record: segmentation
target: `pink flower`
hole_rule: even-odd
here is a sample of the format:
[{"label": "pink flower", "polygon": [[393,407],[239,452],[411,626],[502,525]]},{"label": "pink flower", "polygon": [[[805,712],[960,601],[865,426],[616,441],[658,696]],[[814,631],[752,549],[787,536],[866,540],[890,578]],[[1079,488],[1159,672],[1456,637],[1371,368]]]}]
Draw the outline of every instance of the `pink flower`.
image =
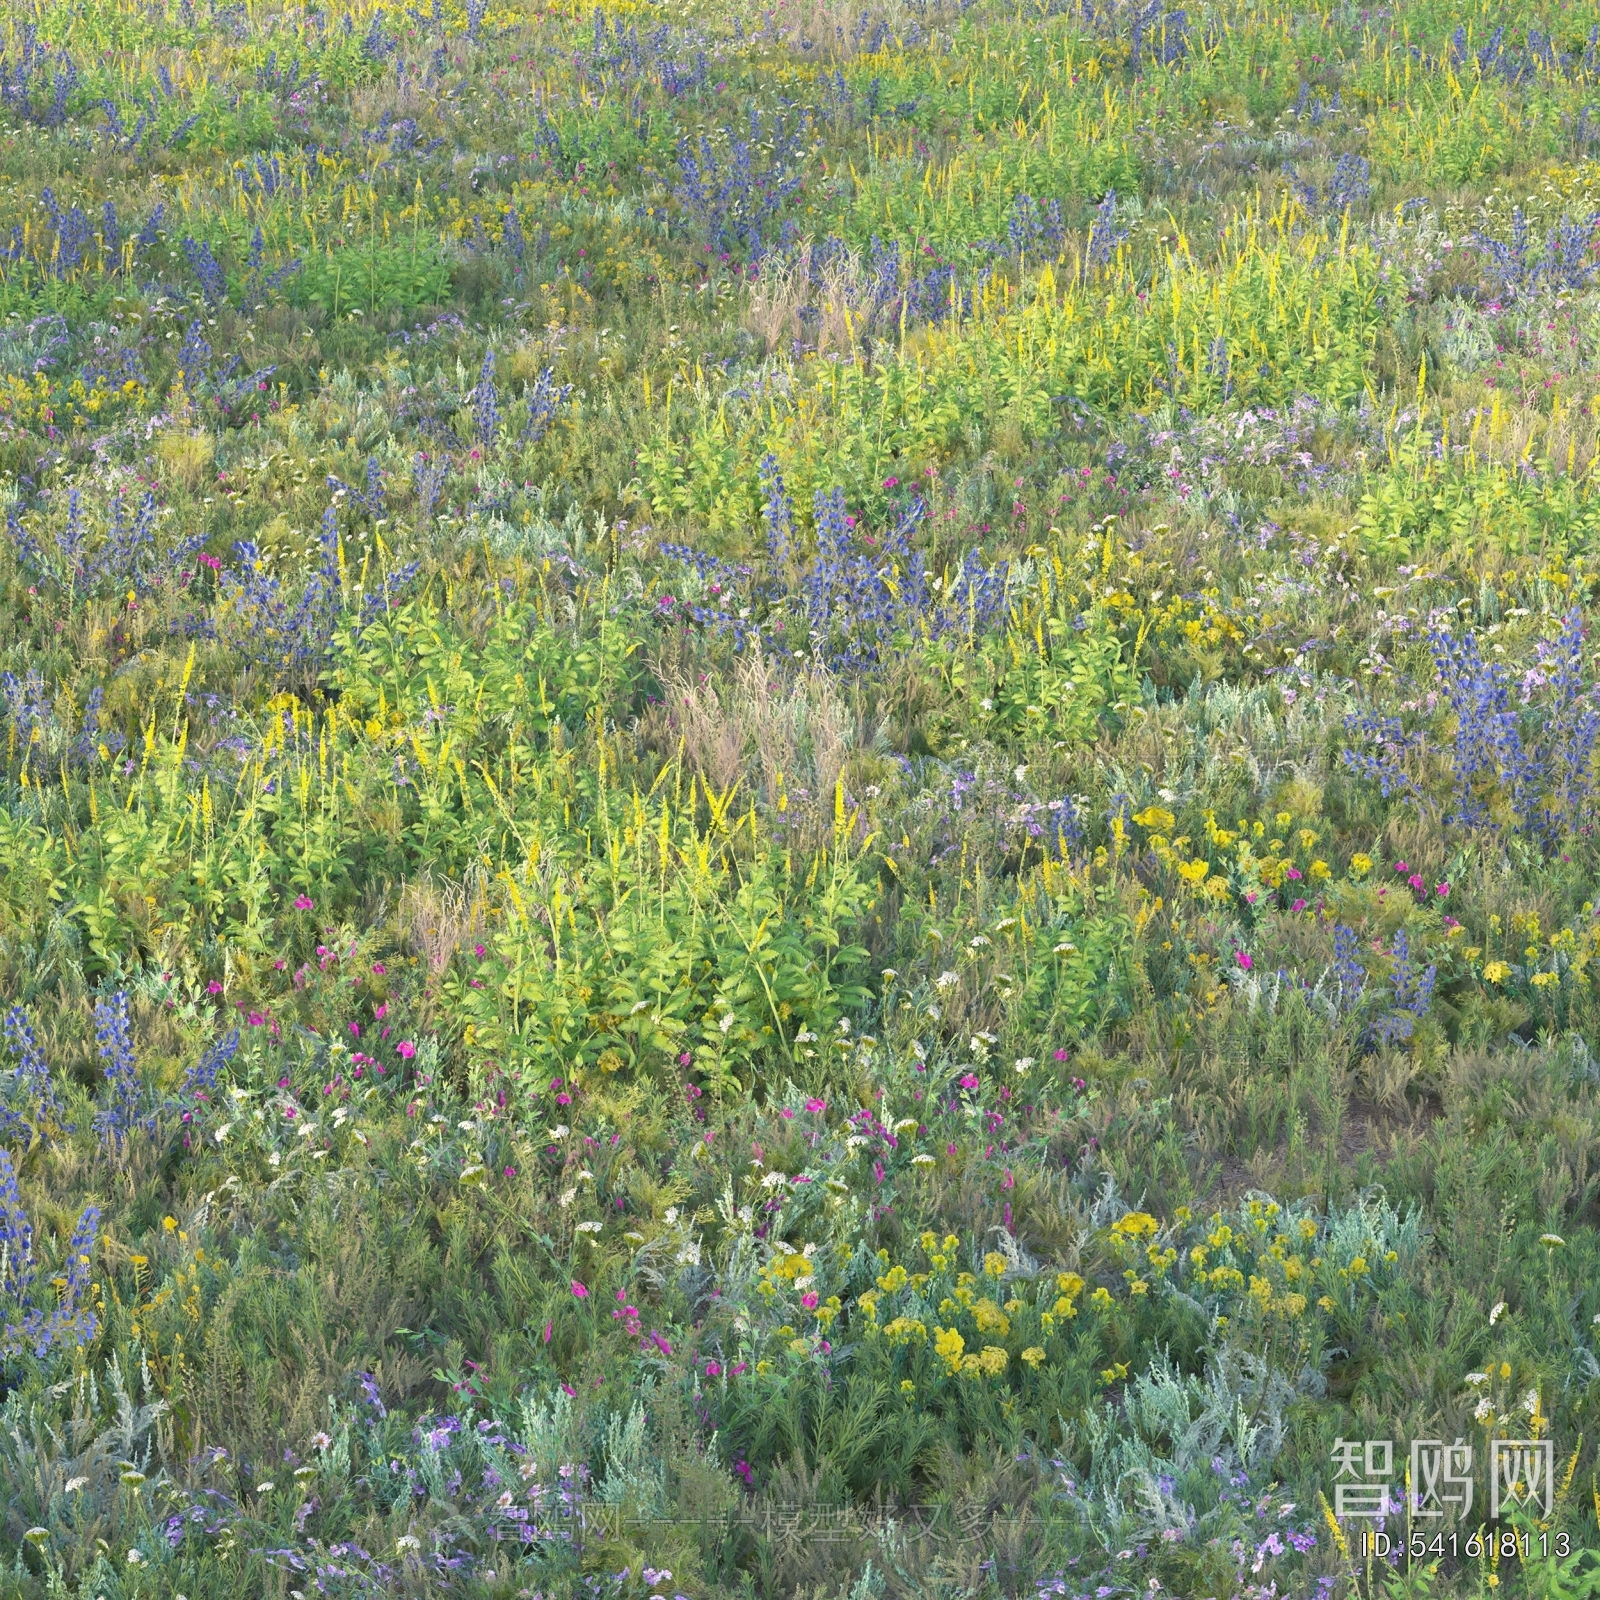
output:
[{"label": "pink flower", "polygon": [[576,1390],[564,1382],[560,1386],[564,1393],[570,1398],[576,1398]]},{"label": "pink flower", "polygon": [[388,1009],[387,1002],[384,1002],[375,1007],[374,1015],[377,1020],[382,1020],[386,1017]]},{"label": "pink flower", "polygon": [[813,1291],[809,1291],[802,1295],[801,1300],[802,1306],[809,1310],[815,1309],[819,1303],[819,1297],[817,1293]]},{"label": "pink flower", "polygon": [[957,1147],[956,1143],[952,1141],[947,1146],[947,1154],[953,1157],[957,1154]]},{"label": "pink flower", "polygon": [[1068,1052],[1063,1048],[1059,1048],[1055,1050],[1053,1058],[1059,1062],[1065,1062],[1068,1058]]},{"label": "pink flower", "polygon": [[572,1280],[570,1286],[572,1295],[579,1300],[587,1299],[589,1293],[588,1287],[578,1280]]},{"label": "pink flower", "polygon": [[716,1360],[711,1360],[706,1363],[705,1370],[706,1377],[717,1377],[721,1375],[722,1367]]},{"label": "pink flower", "polygon": [[780,1116],[786,1120],[792,1120],[795,1114],[792,1109],[785,1107],[780,1109]]},{"label": "pink flower", "polygon": [[1237,965],[1246,972],[1253,968],[1253,960],[1247,952],[1240,950],[1235,950],[1235,957]]},{"label": "pink flower", "polygon": [[386,975],[386,967],[381,963],[374,963],[372,967],[372,972],[377,975]]},{"label": "pink flower", "polygon": [[690,1053],[686,1051],[680,1054],[678,1058],[678,1064],[683,1067],[687,1067],[691,1065],[692,1058]]},{"label": "pink flower", "polygon": [[556,1096],[556,1104],[563,1106],[570,1105],[571,1101],[571,1096],[564,1092]]},{"label": "pink flower", "polygon": [[361,1031],[359,1023],[352,1021],[349,1025],[349,1030],[354,1037],[359,1037]]},{"label": "pink flower", "polygon": [[1297,868],[1292,867],[1288,869],[1286,876],[1291,880],[1297,881],[1301,879],[1303,875]]},{"label": "pink flower", "polygon": [[248,1025],[252,1027],[260,1027],[265,1025],[266,1019],[263,1014],[257,1011],[252,1011],[248,1013],[247,1020]]},{"label": "pink flower", "polygon": [[314,908],[314,903],[311,898],[303,894],[299,894],[295,899],[293,903],[295,909],[300,910],[310,910]]},{"label": "pink flower", "polygon": [[1419,893],[1425,892],[1425,881],[1420,874],[1413,873],[1407,880],[1409,886],[1415,891]]},{"label": "pink flower", "polygon": [[1410,869],[1407,863],[1402,860],[1394,863],[1394,870],[1403,875],[1409,873]]},{"label": "pink flower", "polygon": [[544,1343],[547,1344],[551,1343],[553,1332],[553,1319],[547,1321],[544,1331],[543,1338]]},{"label": "pink flower", "polygon": [[809,1099],[805,1102],[805,1109],[809,1112],[820,1113],[826,1110],[826,1103],[822,1099],[813,1097]]},{"label": "pink flower", "polygon": [[1291,911],[1297,913],[1302,911],[1306,908],[1307,902],[1302,898],[1294,901],[1291,907]]},{"label": "pink flower", "polygon": [[1435,893],[1442,898],[1447,896],[1450,892],[1450,885],[1447,880],[1443,880],[1435,886]]},{"label": "pink flower", "polygon": [[403,1058],[408,1060],[415,1056],[416,1051],[414,1043],[410,1041],[402,1041],[395,1046],[398,1054]]},{"label": "pink flower", "polygon": [[1015,1187],[1015,1180],[1012,1172],[1008,1167],[1005,1171],[1001,1187],[1007,1191]]},{"label": "pink flower", "polygon": [[223,991],[223,986],[221,982],[213,979],[207,984],[207,992],[212,995],[221,994]]},{"label": "pink flower", "polygon": [[483,958],[486,952],[483,943],[479,943],[474,945],[474,953],[476,957]]},{"label": "pink flower", "polygon": [[976,1089],[979,1085],[979,1078],[971,1072],[963,1075],[959,1081],[962,1088],[969,1090]]}]

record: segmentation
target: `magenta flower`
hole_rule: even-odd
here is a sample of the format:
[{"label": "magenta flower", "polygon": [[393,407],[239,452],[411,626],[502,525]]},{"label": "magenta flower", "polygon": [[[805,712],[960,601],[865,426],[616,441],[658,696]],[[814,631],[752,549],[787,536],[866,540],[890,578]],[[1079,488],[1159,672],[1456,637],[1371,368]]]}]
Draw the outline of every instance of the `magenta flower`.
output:
[{"label": "magenta flower", "polygon": [[714,1360],[706,1362],[705,1371],[707,1377],[717,1377],[721,1375],[722,1369],[720,1363]]},{"label": "magenta flower", "polygon": [[416,1051],[414,1043],[410,1041],[402,1041],[396,1045],[397,1053],[403,1058],[408,1060],[415,1056]]},{"label": "magenta flower", "polygon": [[1450,892],[1450,883],[1446,880],[1441,880],[1435,887],[1435,892],[1440,898],[1447,897]]},{"label": "magenta flower", "polygon": [[1291,907],[1291,911],[1297,913],[1305,910],[1307,903],[1305,899],[1301,898],[1294,901]]},{"label": "magenta flower", "polygon": [[221,994],[223,991],[223,986],[221,982],[213,979],[207,984],[207,992],[212,995]]},{"label": "magenta flower", "polygon": [[805,1107],[809,1112],[818,1113],[825,1111],[826,1107],[826,1103],[822,1099],[813,1097],[809,1099],[805,1102]]},{"label": "magenta flower", "polygon": [[979,1085],[979,1078],[974,1074],[968,1073],[963,1075],[959,1081],[962,1088],[969,1090],[976,1089]]},{"label": "magenta flower", "polygon": [[1247,952],[1240,950],[1235,950],[1235,957],[1237,965],[1247,972],[1253,968],[1253,959]]},{"label": "magenta flower", "polygon": [[1068,1052],[1063,1048],[1059,1048],[1054,1051],[1053,1058],[1059,1062],[1065,1062],[1068,1058]]},{"label": "magenta flower", "polygon": [[819,1303],[819,1297],[817,1293],[813,1291],[809,1291],[801,1296],[801,1300],[802,1306],[809,1310],[815,1309]]},{"label": "magenta flower", "polygon": [[1413,873],[1407,880],[1410,887],[1415,891],[1419,893],[1425,892],[1426,885],[1424,880],[1420,874]]},{"label": "magenta flower", "polygon": [[578,1280],[572,1280],[570,1286],[572,1295],[579,1300],[587,1299],[589,1292],[587,1286]]},{"label": "magenta flower", "polygon": [[314,908],[314,903],[311,898],[303,894],[299,894],[295,899],[293,903],[295,909],[300,910],[310,910]]}]

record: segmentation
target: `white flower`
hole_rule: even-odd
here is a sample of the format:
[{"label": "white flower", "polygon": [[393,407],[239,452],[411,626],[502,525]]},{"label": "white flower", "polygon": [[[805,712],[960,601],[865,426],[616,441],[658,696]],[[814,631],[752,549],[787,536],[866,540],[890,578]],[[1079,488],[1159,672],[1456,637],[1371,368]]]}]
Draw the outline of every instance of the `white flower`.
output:
[{"label": "white flower", "polygon": [[1014,779],[1019,784],[1025,781],[1028,770],[1027,764],[1019,764],[1014,770]]},{"label": "white flower", "polygon": [[701,1248],[698,1241],[694,1241],[685,1245],[678,1253],[675,1259],[677,1264],[696,1266],[700,1265],[701,1259]]},{"label": "white flower", "polygon": [[1470,1385],[1475,1386],[1489,1381],[1489,1374],[1486,1372],[1474,1372],[1466,1375],[1465,1381]]},{"label": "white flower", "polygon": [[577,1233],[599,1234],[603,1228],[602,1223],[596,1220],[587,1220],[576,1225]]},{"label": "white flower", "polygon": [[969,942],[969,948],[977,950],[989,945],[991,942],[987,935],[979,934],[973,937]]},{"label": "white flower", "polygon": [[74,1493],[84,1487],[89,1481],[88,1476],[77,1476],[68,1480],[65,1486],[65,1493]]},{"label": "white flower", "polygon": [[847,1138],[845,1142],[847,1148],[852,1149],[860,1148],[870,1144],[871,1140],[868,1136],[856,1134]]},{"label": "white flower", "polygon": [[1060,954],[1071,953],[1075,953],[1077,948],[1071,941],[1063,941],[1056,944],[1053,953]]},{"label": "white flower", "polygon": [[569,1188],[560,1195],[558,1203],[564,1208],[570,1206],[576,1198],[576,1188]]},{"label": "white flower", "polygon": [[946,990],[956,985],[959,981],[959,974],[951,969],[941,972],[935,982],[935,986],[941,990]]},{"label": "white flower", "polygon": [[644,1235],[635,1231],[625,1231],[624,1237],[630,1241],[642,1243],[645,1242]]},{"label": "white flower", "polygon": [[669,1206],[664,1214],[664,1219],[667,1224],[671,1225],[676,1223],[678,1216],[678,1208],[675,1206]]},{"label": "white flower", "polygon": [[1014,1064],[1015,1070],[1020,1074],[1026,1074],[1035,1063],[1035,1058],[1029,1057],[1023,1057],[1016,1060]]},{"label": "white flower", "polygon": [[910,1116],[899,1120],[894,1124],[893,1131],[897,1137],[910,1132],[915,1132],[919,1125],[918,1119]]},{"label": "white flower", "polygon": [[1481,1397],[1474,1409],[1474,1417],[1480,1423],[1486,1423],[1494,1417],[1494,1409],[1490,1396]]},{"label": "white flower", "polygon": [[882,970],[881,975],[885,982],[892,982],[899,977],[897,969],[891,968],[886,968]]},{"label": "white flower", "polygon": [[549,1137],[553,1140],[559,1140],[568,1136],[571,1130],[566,1124],[558,1124],[548,1130]]},{"label": "white flower", "polygon": [[775,1170],[767,1173],[762,1180],[762,1187],[769,1189],[780,1187],[787,1183],[787,1176],[783,1172]]},{"label": "white flower", "polygon": [[795,1043],[806,1043],[815,1042],[817,1038],[816,1034],[807,1030],[801,1030],[796,1036]]},{"label": "white flower", "polygon": [[219,1145],[224,1143],[232,1129],[233,1124],[229,1122],[220,1126],[214,1133],[213,1138]]},{"label": "white flower", "polygon": [[420,1549],[421,1540],[414,1535],[406,1534],[396,1539],[396,1550],[402,1552],[408,1552]]},{"label": "white flower", "polygon": [[935,1157],[929,1153],[924,1152],[916,1154],[912,1159],[912,1164],[919,1166],[932,1165],[935,1161]]},{"label": "white flower", "polygon": [[1507,1303],[1502,1300],[1495,1305],[1491,1310],[1489,1317],[1489,1323],[1492,1328],[1498,1321],[1507,1308]]},{"label": "white flower", "polygon": [[134,1566],[142,1565],[146,1559],[142,1553],[136,1546],[128,1550],[126,1558],[127,1564]]},{"label": "white flower", "polygon": [[1521,1404],[1530,1417],[1537,1416],[1539,1412],[1540,1399],[1538,1389],[1529,1389]]},{"label": "white flower", "polygon": [[256,1484],[256,1494],[269,1494],[274,1491],[275,1486],[274,1481],[268,1480]]},{"label": "white flower", "polygon": [[736,1019],[734,1014],[730,1012],[722,1017],[719,1026],[721,1032],[725,1035],[729,1033],[735,1023]]}]

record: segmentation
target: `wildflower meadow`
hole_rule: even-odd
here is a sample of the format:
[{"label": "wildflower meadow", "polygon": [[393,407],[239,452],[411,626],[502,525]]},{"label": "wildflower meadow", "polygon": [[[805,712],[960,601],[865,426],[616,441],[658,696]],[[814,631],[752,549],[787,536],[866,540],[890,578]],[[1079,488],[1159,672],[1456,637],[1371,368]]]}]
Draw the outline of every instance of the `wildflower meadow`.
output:
[{"label": "wildflower meadow", "polygon": [[1393,1600],[1600,1596],[1600,12],[1597,0],[1399,0],[1383,5],[1144,0],[64,0],[4,8],[0,58],[0,1600],[208,1600],[453,1595],[511,1600]]}]

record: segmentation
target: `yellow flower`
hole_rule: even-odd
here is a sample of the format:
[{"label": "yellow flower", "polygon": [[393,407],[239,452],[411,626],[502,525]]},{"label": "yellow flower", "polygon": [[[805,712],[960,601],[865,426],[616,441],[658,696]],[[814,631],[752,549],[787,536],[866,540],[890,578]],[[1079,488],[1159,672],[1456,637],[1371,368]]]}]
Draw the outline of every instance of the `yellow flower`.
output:
[{"label": "yellow flower", "polygon": [[949,1371],[954,1374],[960,1368],[965,1347],[964,1337],[958,1330],[935,1328],[934,1345],[936,1354],[944,1361]]},{"label": "yellow flower", "polygon": [[982,1369],[988,1376],[997,1376],[1005,1372],[1008,1364],[1008,1353],[1004,1348],[996,1346],[985,1346],[978,1358]]},{"label": "yellow flower", "polygon": [[1038,1367],[1047,1359],[1045,1349],[1035,1346],[1023,1349],[1020,1359],[1032,1367]]},{"label": "yellow flower", "polygon": [[1175,816],[1171,811],[1153,804],[1131,818],[1135,823],[1149,831],[1169,834],[1175,825]]},{"label": "yellow flower", "polygon": [[992,1300],[984,1297],[972,1308],[975,1322],[980,1333],[996,1333],[1003,1337],[1009,1333],[1010,1321]]},{"label": "yellow flower", "polygon": [[1359,852],[1351,857],[1350,868],[1351,875],[1355,877],[1362,877],[1371,871],[1373,863],[1372,858],[1364,853]]},{"label": "yellow flower", "polygon": [[997,1278],[1004,1276],[1009,1264],[1006,1256],[999,1252],[988,1252],[984,1258],[984,1270],[987,1275]]},{"label": "yellow flower", "polygon": [[1198,885],[1205,879],[1210,870],[1208,862],[1202,859],[1197,859],[1184,863],[1180,863],[1177,869],[1180,876],[1186,881],[1192,884]]},{"label": "yellow flower", "polygon": [[1090,1297],[1091,1302],[1096,1308],[1101,1310],[1108,1309],[1112,1303],[1112,1298],[1106,1287],[1102,1286],[1095,1289]]},{"label": "yellow flower", "polygon": [[1358,1255],[1351,1260],[1347,1269],[1348,1274],[1352,1277],[1362,1275],[1368,1271],[1368,1262],[1364,1256]]},{"label": "yellow flower", "polygon": [[914,1394],[915,1390],[915,1384],[911,1379],[906,1379],[901,1381],[901,1390],[903,1394],[908,1395]]},{"label": "yellow flower", "polygon": [[920,1235],[919,1243],[924,1252],[931,1255],[938,1247],[937,1237],[930,1231],[925,1231]]},{"label": "yellow flower", "polygon": [[892,1343],[906,1342],[914,1339],[919,1341],[926,1339],[926,1327],[920,1320],[901,1316],[895,1318],[884,1327],[883,1334]]},{"label": "yellow flower", "polygon": [[1113,1232],[1134,1239],[1146,1237],[1157,1231],[1159,1225],[1153,1216],[1142,1212],[1131,1212],[1124,1215],[1112,1228]]},{"label": "yellow flower", "polygon": [[1130,1285],[1130,1294],[1137,1296],[1141,1296],[1148,1293],[1149,1286],[1147,1282],[1141,1279],[1135,1278]]},{"label": "yellow flower", "polygon": [[1558,972],[1540,972],[1532,975],[1530,981],[1535,987],[1542,988],[1558,984],[1560,980]]},{"label": "yellow flower", "polygon": [[1485,981],[1496,984],[1502,984],[1510,974],[1511,968],[1505,961],[1495,960],[1485,964],[1483,975]]},{"label": "yellow flower", "polygon": [[903,1288],[908,1280],[908,1274],[903,1266],[896,1264],[887,1273],[876,1280],[878,1288],[887,1293],[893,1293]]},{"label": "yellow flower", "polygon": [[1314,880],[1323,880],[1331,877],[1331,870],[1325,861],[1319,859],[1313,861],[1308,868],[1308,876]]},{"label": "yellow flower", "polygon": [[1318,1298],[1317,1305],[1325,1312],[1332,1312],[1335,1308],[1335,1302],[1331,1297],[1326,1294]]},{"label": "yellow flower", "polygon": [[1080,1294],[1085,1286],[1085,1282],[1080,1275],[1074,1272],[1058,1274],[1057,1287],[1059,1292],[1068,1297],[1075,1297]]}]

